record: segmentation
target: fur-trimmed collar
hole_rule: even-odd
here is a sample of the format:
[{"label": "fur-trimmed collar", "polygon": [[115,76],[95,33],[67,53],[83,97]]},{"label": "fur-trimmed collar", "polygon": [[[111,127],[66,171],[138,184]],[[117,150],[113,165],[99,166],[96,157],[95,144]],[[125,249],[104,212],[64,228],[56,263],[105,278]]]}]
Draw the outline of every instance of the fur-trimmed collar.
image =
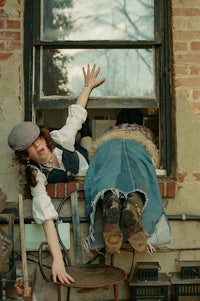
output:
[{"label": "fur-trimmed collar", "polygon": [[117,127],[117,126],[114,127],[99,138],[93,142],[91,148],[89,152],[89,160],[91,161],[95,153],[100,146],[106,142],[110,140],[117,139],[123,139],[134,140],[142,144],[146,149],[150,155],[153,161],[155,168],[159,167],[160,160],[160,156],[159,151],[156,146],[152,139],[152,136],[150,131],[148,128],[134,124],[135,125],[124,124],[122,125]]}]

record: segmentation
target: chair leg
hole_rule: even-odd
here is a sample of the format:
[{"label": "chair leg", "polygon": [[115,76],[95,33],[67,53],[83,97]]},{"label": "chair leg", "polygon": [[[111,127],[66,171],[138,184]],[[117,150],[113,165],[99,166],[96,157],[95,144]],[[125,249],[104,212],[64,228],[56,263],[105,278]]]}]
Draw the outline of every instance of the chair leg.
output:
[{"label": "chair leg", "polygon": [[114,286],[113,284],[114,292],[115,301],[119,301],[119,284],[115,284]]},{"label": "chair leg", "polygon": [[61,287],[58,283],[57,285],[57,300],[60,301],[61,301]]},{"label": "chair leg", "polygon": [[70,301],[70,287],[67,287],[67,297],[66,301]]}]

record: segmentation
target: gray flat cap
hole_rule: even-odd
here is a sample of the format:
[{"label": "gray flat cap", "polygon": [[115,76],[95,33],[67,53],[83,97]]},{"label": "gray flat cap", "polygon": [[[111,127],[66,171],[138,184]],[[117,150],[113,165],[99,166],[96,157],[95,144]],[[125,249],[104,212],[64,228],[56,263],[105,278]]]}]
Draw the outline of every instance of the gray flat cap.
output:
[{"label": "gray flat cap", "polygon": [[8,137],[8,145],[15,151],[20,151],[24,150],[33,143],[35,139],[39,136],[40,132],[40,130],[39,126],[38,126],[32,122],[28,121],[26,121],[13,127]]}]

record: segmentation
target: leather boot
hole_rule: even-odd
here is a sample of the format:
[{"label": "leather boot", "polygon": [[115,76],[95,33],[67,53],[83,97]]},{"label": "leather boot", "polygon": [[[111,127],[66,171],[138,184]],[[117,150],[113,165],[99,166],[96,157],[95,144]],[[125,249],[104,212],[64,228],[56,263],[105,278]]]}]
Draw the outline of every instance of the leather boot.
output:
[{"label": "leather boot", "polygon": [[119,252],[123,239],[123,235],[121,231],[119,226],[120,216],[120,201],[118,197],[110,191],[105,194],[103,201],[103,212],[104,220],[103,235],[107,251],[111,253]]},{"label": "leather boot", "polygon": [[142,222],[141,217],[141,213],[143,205],[143,201],[141,196],[139,193],[135,192],[130,194],[129,194],[126,201],[125,201],[123,205],[122,216],[122,222],[125,227],[127,227],[128,233],[128,240],[130,244],[135,250],[139,252],[143,252],[146,250],[147,246],[147,239]]}]

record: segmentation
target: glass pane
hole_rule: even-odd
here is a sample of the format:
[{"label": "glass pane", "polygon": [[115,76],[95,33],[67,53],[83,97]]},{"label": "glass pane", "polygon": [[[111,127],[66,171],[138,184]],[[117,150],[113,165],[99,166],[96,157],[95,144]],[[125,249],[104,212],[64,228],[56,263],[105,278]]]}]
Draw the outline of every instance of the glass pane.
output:
[{"label": "glass pane", "polygon": [[64,96],[78,96],[83,85],[82,65],[86,67],[88,63],[95,64],[101,68],[101,72],[100,76],[106,78],[106,82],[100,87],[93,90],[91,96],[95,96],[102,97],[107,96],[122,97],[154,97],[154,51],[151,49],[99,49],[71,49],[67,50],[65,49],[49,50],[45,49],[43,52],[43,67],[42,65],[43,75],[40,77],[43,78],[43,96],[57,95]]},{"label": "glass pane", "polygon": [[154,40],[154,0],[95,0],[91,1],[87,0],[42,0],[42,20],[41,39],[49,41],[66,40]]}]

